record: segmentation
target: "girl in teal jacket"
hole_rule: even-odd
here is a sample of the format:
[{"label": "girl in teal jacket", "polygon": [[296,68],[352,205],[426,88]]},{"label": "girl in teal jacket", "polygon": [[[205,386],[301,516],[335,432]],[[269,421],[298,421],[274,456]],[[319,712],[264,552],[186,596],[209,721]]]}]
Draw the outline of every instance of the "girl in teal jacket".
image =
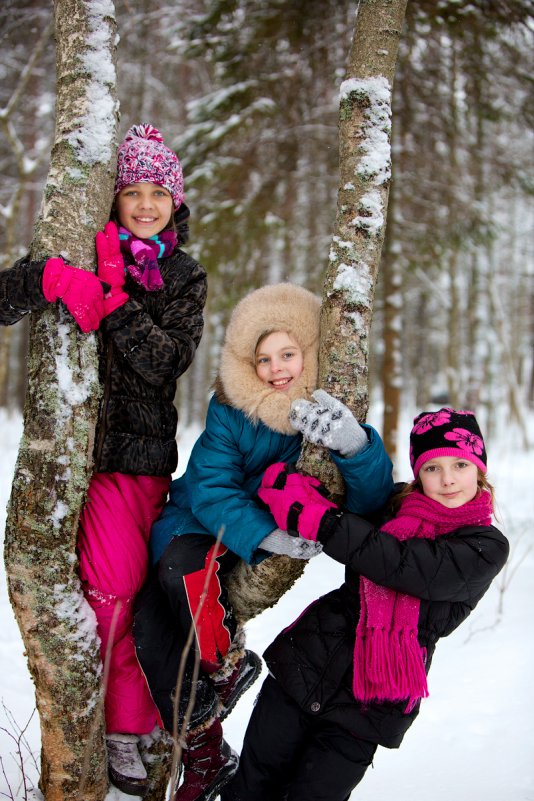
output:
[{"label": "girl in teal jacket", "polygon": [[[210,800],[236,769],[236,758],[222,738],[221,720],[259,673],[261,660],[245,648],[221,579],[242,559],[253,565],[274,553],[307,559],[321,551],[319,547],[279,530],[270,512],[258,501],[257,493],[264,470],[276,461],[297,462],[303,440],[290,421],[291,401],[309,396],[316,389],[320,302],[311,292],[289,283],[263,287],[244,298],[234,310],[226,333],[214,395],[209,405],[205,429],[194,446],[184,475],[172,483],[169,501],[152,529],[150,546],[154,567],[152,576],[138,600],[134,628],[138,656],[166,728],[173,730],[173,696],[182,649],[200,600],[210,563],[215,555],[213,572],[195,629],[197,647],[200,657],[201,676],[196,687],[196,702],[184,753],[185,778],[173,801]],[[383,506],[393,487],[391,462],[375,429],[355,424],[345,450],[330,452],[345,481],[347,507],[364,516]],[[193,669],[189,666],[185,685]],[[222,530],[222,542],[215,541]]]}]

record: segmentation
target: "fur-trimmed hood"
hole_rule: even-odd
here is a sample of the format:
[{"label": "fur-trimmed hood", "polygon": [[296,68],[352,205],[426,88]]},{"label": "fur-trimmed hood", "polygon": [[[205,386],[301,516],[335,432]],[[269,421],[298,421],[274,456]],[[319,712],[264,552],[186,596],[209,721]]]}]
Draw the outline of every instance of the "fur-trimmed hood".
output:
[{"label": "fur-trimmed hood", "polygon": [[[320,314],[320,300],[314,294],[299,286],[288,283],[265,286],[252,292],[237,304],[229,321],[221,354],[219,375],[215,383],[215,391],[218,400],[241,410],[254,422],[260,420],[271,429],[284,434],[296,434],[289,422],[290,403],[297,398],[310,396],[317,386],[317,376]],[[256,374],[255,351],[258,341],[263,336],[278,331],[284,331],[293,337],[302,349],[304,365],[303,372],[287,393],[282,393],[265,384]]]}]

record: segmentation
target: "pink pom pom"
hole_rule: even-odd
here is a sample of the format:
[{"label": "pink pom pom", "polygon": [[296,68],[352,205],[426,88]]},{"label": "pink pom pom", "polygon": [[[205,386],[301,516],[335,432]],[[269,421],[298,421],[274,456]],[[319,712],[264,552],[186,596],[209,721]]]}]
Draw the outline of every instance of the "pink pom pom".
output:
[{"label": "pink pom pom", "polygon": [[139,138],[156,141],[162,143],[164,142],[163,137],[158,129],[149,124],[142,124],[138,125],[135,125],[130,128],[127,133],[124,141],[130,140],[135,138]]}]

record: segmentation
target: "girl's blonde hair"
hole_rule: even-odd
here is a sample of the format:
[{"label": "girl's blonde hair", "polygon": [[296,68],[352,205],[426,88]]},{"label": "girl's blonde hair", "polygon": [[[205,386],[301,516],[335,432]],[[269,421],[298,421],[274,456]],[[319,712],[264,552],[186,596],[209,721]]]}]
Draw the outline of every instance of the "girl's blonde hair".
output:
[{"label": "girl's blonde hair", "polygon": [[272,328],[274,329],[269,329],[262,332],[257,341],[254,349],[253,360],[254,362],[262,342],[272,334],[283,333],[295,341],[295,342],[302,351],[305,349],[301,346],[298,336],[284,328]]},{"label": "girl's blonde hair", "polygon": [[[310,398],[317,385],[318,355],[321,300],[303,287],[293,284],[281,283],[261,287],[248,294],[234,308],[226,330],[225,339],[221,352],[219,374],[217,383],[228,404],[243,411],[255,423],[259,421],[278,432],[294,436],[297,432],[292,428],[289,418],[291,402],[298,397]],[[256,350],[261,338],[275,332],[284,332],[294,338],[302,351],[303,361],[303,371],[287,393],[280,394],[262,382],[256,371]]]}]

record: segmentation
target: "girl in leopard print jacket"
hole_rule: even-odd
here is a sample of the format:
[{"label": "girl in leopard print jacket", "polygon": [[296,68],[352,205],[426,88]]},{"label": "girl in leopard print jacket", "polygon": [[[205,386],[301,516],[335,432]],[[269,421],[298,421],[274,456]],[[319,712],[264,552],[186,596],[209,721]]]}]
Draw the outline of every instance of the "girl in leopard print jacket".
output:
[{"label": "girl in leopard print jacket", "polygon": [[116,629],[110,651],[110,669],[106,697],[106,727],[111,779],[123,791],[142,795],[147,783],[146,772],[136,749],[139,736],[151,732],[161,721],[135,654],[132,636],[132,603],[147,573],[147,542],[152,522],[158,517],[167,496],[171,475],[177,465],[176,427],[177,415],[173,403],[177,380],[191,364],[202,333],[207,278],[203,267],[179,247],[186,241],[189,212],[184,202],[182,167],[174,152],[165,146],[161,133],[149,125],[132,126],[119,150],[112,219],[97,236],[98,274],[72,267],[55,258],[39,262],[25,258],[0,274],[0,324],[11,325],[30,312],[43,310],[49,302],[61,300],[84,332],[99,329],[103,393],[97,425],[93,474],[80,520],[78,541],[79,571],[86,598],[96,613],[103,656],[107,651],[112,618]]}]

